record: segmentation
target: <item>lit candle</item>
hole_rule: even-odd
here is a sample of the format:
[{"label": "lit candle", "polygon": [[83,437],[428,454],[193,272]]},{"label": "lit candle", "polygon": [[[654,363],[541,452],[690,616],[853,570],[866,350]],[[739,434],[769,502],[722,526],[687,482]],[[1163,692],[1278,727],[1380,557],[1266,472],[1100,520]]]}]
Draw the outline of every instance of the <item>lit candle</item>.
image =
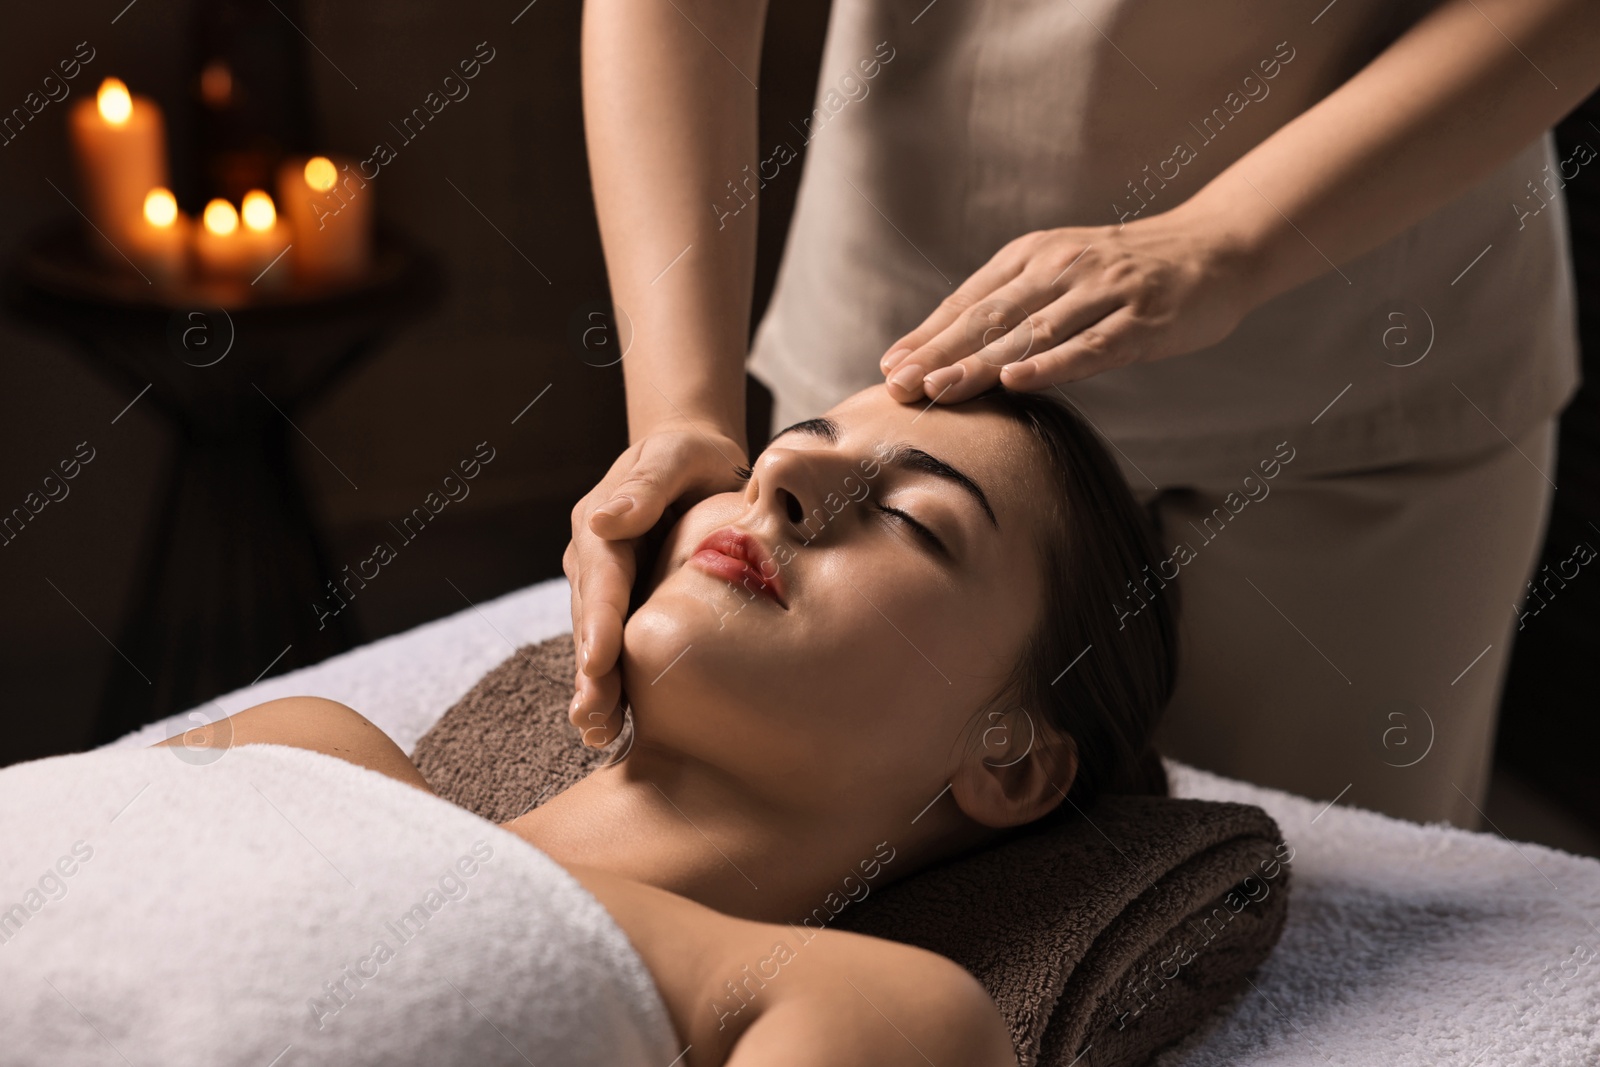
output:
[{"label": "lit candle", "polygon": [[[123,81],[107,77],[93,100],[81,99],[70,112],[70,134],[85,202],[81,207],[94,226],[119,248],[143,225],[143,203],[150,189],[168,186],[163,117],[158,107],[147,98],[131,95]],[[100,240],[91,241],[108,261],[121,264],[123,255]]]},{"label": "lit candle", "polygon": [[242,262],[252,284],[262,288],[276,288],[286,284],[291,268],[288,264],[277,262],[291,243],[287,227],[280,223],[271,197],[262,190],[251,190],[242,198],[240,215],[244,224],[239,234]]},{"label": "lit candle", "polygon": [[289,159],[278,171],[278,198],[292,229],[293,248],[290,254],[296,274],[309,281],[347,281],[359,277],[367,269],[370,253],[372,218],[372,189],[347,160],[340,166],[328,157],[319,156],[308,159]]},{"label": "lit candle", "polygon": [[246,267],[244,243],[239,233],[239,216],[231,203],[223,199],[212,199],[205,207],[200,228],[196,234],[195,251],[198,264],[204,272],[211,276],[235,278],[243,274]]},{"label": "lit candle", "polygon": [[189,220],[181,215],[172,193],[165,188],[158,187],[150,190],[144,199],[141,214],[141,223],[129,232],[127,255],[153,282],[170,285],[183,279],[187,270]]}]

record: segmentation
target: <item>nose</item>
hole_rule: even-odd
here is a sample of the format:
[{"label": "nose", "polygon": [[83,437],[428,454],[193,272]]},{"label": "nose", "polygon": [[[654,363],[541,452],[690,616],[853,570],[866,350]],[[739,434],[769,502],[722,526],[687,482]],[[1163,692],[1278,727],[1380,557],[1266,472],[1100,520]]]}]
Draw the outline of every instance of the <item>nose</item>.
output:
[{"label": "nose", "polygon": [[842,507],[829,505],[846,501],[847,487],[844,480],[851,464],[833,449],[769,447],[756,462],[751,484],[755,504],[781,524],[802,543],[811,543],[828,529]]}]

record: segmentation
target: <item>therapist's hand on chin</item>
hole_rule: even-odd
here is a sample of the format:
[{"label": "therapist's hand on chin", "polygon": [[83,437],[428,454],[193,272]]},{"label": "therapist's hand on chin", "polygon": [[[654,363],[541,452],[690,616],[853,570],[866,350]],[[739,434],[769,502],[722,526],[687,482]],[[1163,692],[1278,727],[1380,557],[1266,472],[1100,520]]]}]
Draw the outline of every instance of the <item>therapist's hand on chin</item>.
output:
[{"label": "therapist's hand on chin", "polygon": [[1012,389],[1035,390],[1082,379],[1113,368],[1180,355],[1214,344],[1227,336],[1254,305],[1253,259],[1242,241],[1224,237],[1222,228],[1202,213],[1182,207],[1120,225],[1063,228],[1031,232],[1008,243],[934,310],[922,324],[890,345],[880,362],[891,396],[906,403],[930,398],[946,404],[967,400],[998,382]]},{"label": "therapist's hand on chin", "polygon": [[621,732],[623,695],[620,665],[624,625],[644,539],[676,502],[685,508],[706,496],[743,487],[734,470],[748,461],[744,446],[712,426],[677,420],[659,425],[634,443],[614,462],[603,480],[577,503],[571,515],[572,538],[564,552],[563,567],[570,585],[577,674],[568,720],[581,731],[585,743],[599,748]]}]

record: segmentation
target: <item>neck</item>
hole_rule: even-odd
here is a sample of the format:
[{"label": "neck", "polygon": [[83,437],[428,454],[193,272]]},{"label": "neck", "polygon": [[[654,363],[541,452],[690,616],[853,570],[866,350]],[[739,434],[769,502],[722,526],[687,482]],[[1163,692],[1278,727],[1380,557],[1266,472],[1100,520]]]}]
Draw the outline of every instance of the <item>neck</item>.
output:
[{"label": "neck", "polygon": [[[890,825],[870,818],[870,804],[827,810],[785,808],[715,768],[678,753],[637,743],[623,761],[599,770],[505,826],[561,863],[599,868],[636,881],[671,891],[733,916],[771,922],[827,921],[846,905],[937,858],[930,854],[926,832],[945,820],[924,818],[920,827],[896,818]],[[947,805],[946,819],[957,813],[946,795],[934,808]]]}]

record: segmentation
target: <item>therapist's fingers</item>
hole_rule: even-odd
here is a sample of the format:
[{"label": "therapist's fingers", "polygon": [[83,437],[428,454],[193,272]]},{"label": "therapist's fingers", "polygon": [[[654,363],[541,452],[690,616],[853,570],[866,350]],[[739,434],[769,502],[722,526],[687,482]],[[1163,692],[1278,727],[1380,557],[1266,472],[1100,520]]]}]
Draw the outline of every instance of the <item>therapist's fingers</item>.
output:
[{"label": "therapist's fingers", "polygon": [[579,730],[583,744],[592,747],[603,747],[616,737],[623,724],[621,677],[617,670],[601,678],[579,677],[576,697],[569,711],[569,722]]},{"label": "therapist's fingers", "polygon": [[997,382],[1009,388],[1028,390],[1059,385],[1132,364],[1196,352],[1227,337],[1257,304],[1258,283],[1248,256],[1241,256],[1230,238],[1211,229],[1215,221],[1178,209],[1113,227],[1067,227],[1025,234],[997,253],[990,266],[1003,265],[1010,271],[1002,285],[992,285],[993,271],[980,271],[908,338],[923,342],[919,348],[903,355],[887,374],[889,395],[907,404],[929,398],[945,403],[963,402]]},{"label": "therapist's fingers", "polygon": [[611,542],[589,533],[576,553],[581,561],[576,580],[575,651],[578,662],[572,702],[569,707],[569,721],[582,732],[585,744],[605,744],[614,733],[608,731],[614,717],[616,729],[620,729],[620,717],[614,716],[623,695],[620,663],[625,615],[637,571],[637,540]]},{"label": "therapist's fingers", "polygon": [[889,375],[912,352],[920,349],[976,304],[1014,279],[1026,263],[1012,254],[1008,245],[941,302],[927,318],[914,329],[890,344],[880,362],[880,370]]},{"label": "therapist's fingers", "polygon": [[[1095,256],[1079,266],[1094,245],[1094,234],[1080,229],[1029,232],[1007,244],[916,330],[891,347],[893,351],[881,361],[890,395],[904,403],[935,396],[965,376],[961,373],[942,374],[935,383],[923,383],[924,378],[992,345],[1071,289],[1094,276]],[[985,358],[997,364],[1021,356],[991,351]],[[992,384],[995,376],[991,369],[974,378]],[[960,392],[963,399],[981,390],[964,386]],[[921,342],[908,349],[906,343]]]},{"label": "therapist's fingers", "polygon": [[924,396],[937,398],[944,388],[962,379],[962,373],[946,371],[971,355],[987,350],[985,357],[996,363],[986,376],[992,385],[995,369],[1003,362],[1025,357],[1028,350],[1024,339],[1031,315],[1051,302],[1055,295],[1034,279],[1019,278],[982,298],[907,356],[888,373],[886,383],[891,396],[902,402],[920,401]]},{"label": "therapist's fingers", "polygon": [[1000,380],[1008,389],[1035,390],[1079,380],[1142,360],[1149,327],[1141,323],[1132,306],[1123,306],[1088,328],[1079,331],[1058,346],[1002,368]]},{"label": "therapist's fingers", "polygon": [[1071,291],[1042,309],[1025,316],[1012,328],[1002,331],[979,350],[945,367],[933,370],[925,376],[923,386],[928,397],[941,404],[959,403],[978,395],[997,383],[1009,383],[1006,368],[1023,361],[1030,361],[1041,353],[1058,348],[1074,335],[1099,323],[1126,303],[1122,296],[1107,290],[1088,287]]},{"label": "therapist's fingers", "polygon": [[626,614],[637,572],[637,542],[601,542],[594,549],[582,588],[584,600],[580,628],[582,644],[577,651],[579,676],[601,678],[615,668],[620,658]]},{"label": "therapist's fingers", "polygon": [[[618,668],[623,628],[622,612],[614,606],[619,597],[625,609],[637,563],[632,542],[610,543],[595,537],[588,547],[587,560],[579,566],[568,570],[569,583],[573,589],[575,653],[578,662],[575,674],[574,695],[569,707],[569,721],[583,732],[606,723],[621,697],[621,674]],[[574,543],[564,560],[584,557]],[[586,734],[586,742],[596,734]]]},{"label": "therapist's fingers", "polygon": [[654,525],[668,505],[657,485],[635,478],[624,481],[610,499],[631,501],[625,510],[613,513],[592,509],[575,519],[572,543],[576,556],[576,571],[568,576],[573,590],[573,630],[578,675],[600,678],[615,670],[620,655],[625,617],[638,569],[638,539]]},{"label": "therapist's fingers", "polygon": [[620,650],[622,624],[637,574],[639,543],[680,501],[687,505],[713,492],[739,485],[735,470],[746,459],[743,446],[712,428],[686,423],[648,434],[621,455],[598,486],[579,501],[572,514],[571,537],[564,565],[573,588],[573,621],[578,670],[598,678],[613,668]]},{"label": "therapist's fingers", "polygon": [[563,554],[563,570],[569,582],[569,594],[573,624],[575,671],[581,674],[582,655],[581,628],[582,607],[578,587],[577,547],[570,540]]},{"label": "therapist's fingers", "polygon": [[[577,540],[570,544],[563,560],[572,593],[575,669],[574,695],[569,706],[569,720],[580,730],[594,724],[597,712],[603,719],[620,697],[621,679],[617,664],[622,638],[622,618],[616,608],[606,604],[619,598],[625,607],[636,565],[632,542],[612,544],[590,534],[586,550],[580,550]],[[587,672],[591,664],[597,669],[594,676]]]},{"label": "therapist's fingers", "polygon": [[572,539],[563,558],[563,565],[572,593],[573,632],[577,673],[601,674],[608,670],[620,645],[620,621],[626,608],[637,569],[636,549],[633,541],[608,541],[589,530],[588,511],[581,501],[572,518]]},{"label": "therapist's fingers", "polygon": [[599,536],[612,541],[643,537],[659,521],[668,505],[686,489],[684,472],[661,465],[642,462],[632,467],[625,476],[610,487],[610,496],[589,511],[588,528]]},{"label": "therapist's fingers", "polygon": [[610,542],[589,530],[589,508],[581,501],[572,516],[573,536],[562,559],[571,591],[576,681],[568,717],[581,731],[606,718],[621,696],[621,678],[619,663],[624,619],[638,565],[636,540]]},{"label": "therapist's fingers", "polygon": [[624,699],[620,667],[625,622],[648,534],[684,507],[712,493],[743,487],[736,470],[746,461],[744,445],[713,426],[681,420],[662,427],[641,438],[618,458],[604,479],[574,507],[571,518],[572,535],[562,562],[570,584],[576,668],[569,720],[592,741],[603,736],[614,737],[622,722],[619,710]]}]

